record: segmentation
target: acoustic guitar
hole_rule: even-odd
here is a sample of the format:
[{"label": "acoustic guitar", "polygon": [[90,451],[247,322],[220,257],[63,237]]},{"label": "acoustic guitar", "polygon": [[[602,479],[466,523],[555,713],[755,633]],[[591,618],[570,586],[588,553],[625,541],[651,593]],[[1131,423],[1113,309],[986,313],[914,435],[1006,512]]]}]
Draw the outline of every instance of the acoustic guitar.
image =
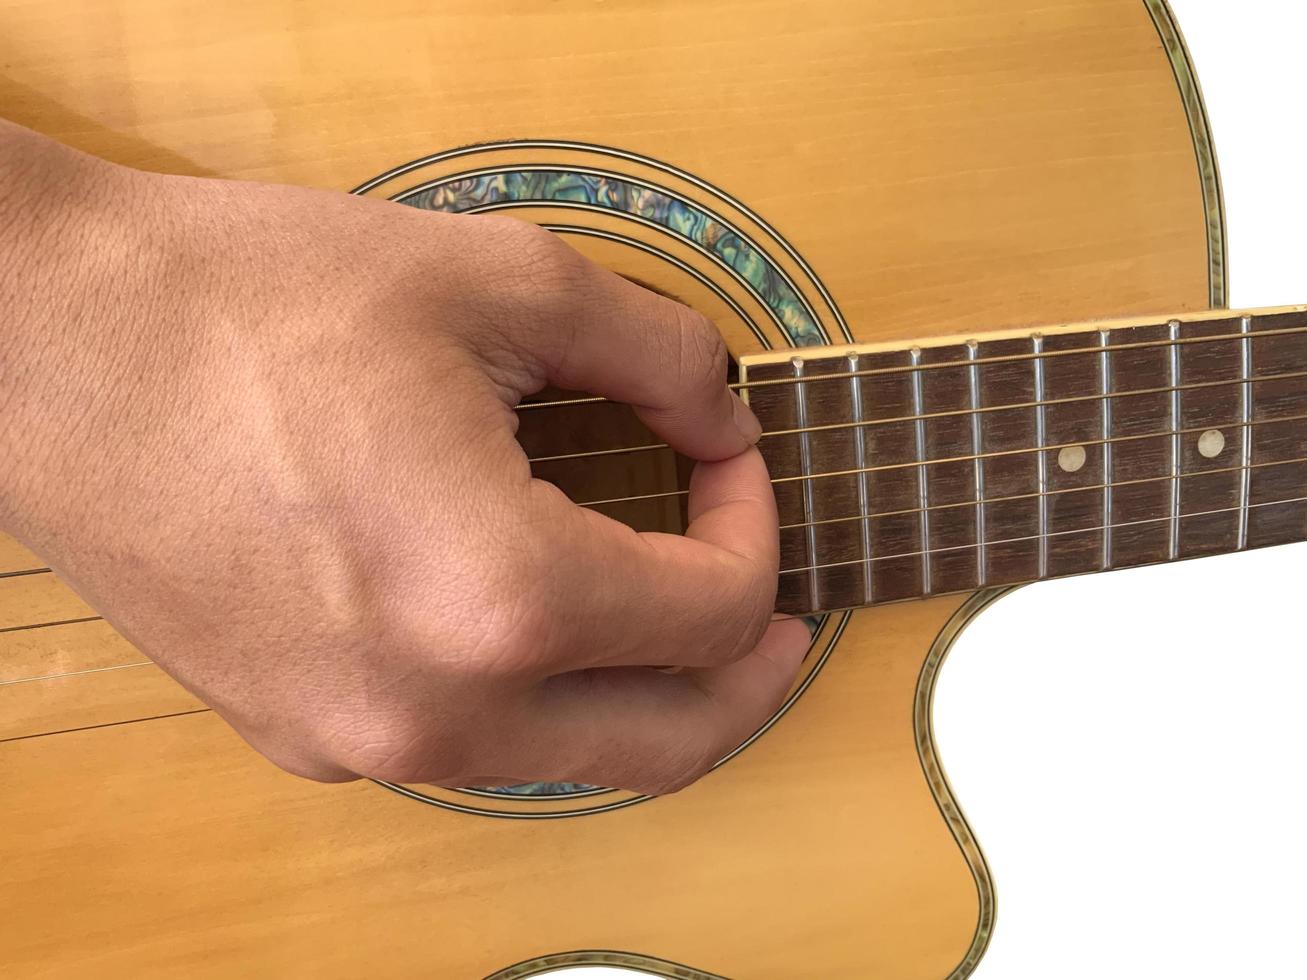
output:
[{"label": "acoustic guitar", "polygon": [[[931,694],[950,645],[978,612],[1021,583],[1307,539],[1307,309],[1227,312],[1222,195],[1198,84],[1165,0],[661,0],[374,0],[370,4],[172,0],[0,0],[0,108],[7,117],[89,152],[142,169],[329,187],[431,210],[505,214],[544,225],[599,262],[710,315],[736,355],[736,383],[760,418],[781,519],[779,610],[808,618],[813,638],[802,675],[781,710],[702,781],[668,798],[557,782],[498,788],[312,783],[280,772],[127,642],[20,543],[0,539],[0,895],[6,976],[530,977],[563,966],[606,963],[673,978],[963,978],[977,966],[995,924],[994,884],[934,751]],[[688,466],[639,427],[629,409],[568,391],[520,407],[522,445],[539,475],[582,504],[641,528],[681,528]]]}]

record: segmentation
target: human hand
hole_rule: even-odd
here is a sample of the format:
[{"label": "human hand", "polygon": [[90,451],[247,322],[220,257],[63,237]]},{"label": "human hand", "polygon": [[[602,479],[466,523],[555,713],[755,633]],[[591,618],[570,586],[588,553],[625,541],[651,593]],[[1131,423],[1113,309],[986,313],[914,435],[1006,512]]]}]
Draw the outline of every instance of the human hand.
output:
[{"label": "human hand", "polygon": [[[286,770],[320,780],[372,778],[453,785],[541,780],[587,782],[660,794],[685,786],[750,734],[783,700],[808,643],[800,621],[770,621],[778,564],[776,511],[751,412],[725,387],[726,349],[706,319],[594,265],[547,232],[510,219],[432,214],[381,202],[297,188],[149,175],[108,165],[0,123],[0,168],[7,178],[0,219],[0,298],[6,313],[0,379],[1,438],[0,525],[26,542],[134,644],[216,710],[253,746]],[[515,403],[549,383],[636,405],[642,421],[677,450],[695,459],[687,535],[639,534],[568,499],[532,474],[515,436]]]}]

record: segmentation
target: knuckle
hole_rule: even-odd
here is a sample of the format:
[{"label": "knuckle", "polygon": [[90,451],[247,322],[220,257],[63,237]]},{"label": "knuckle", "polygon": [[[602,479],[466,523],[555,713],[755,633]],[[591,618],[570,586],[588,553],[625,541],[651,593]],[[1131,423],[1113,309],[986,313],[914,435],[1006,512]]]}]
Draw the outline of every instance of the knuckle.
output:
[{"label": "knuckle", "polygon": [[531,248],[533,243],[547,241],[554,237],[537,225],[502,214],[485,214],[475,216],[482,234],[506,251],[519,252]]},{"label": "knuckle", "polygon": [[383,712],[350,727],[343,736],[334,739],[333,754],[339,764],[365,777],[400,781],[412,778],[421,766],[420,759],[422,738],[406,721],[393,713]]},{"label": "knuckle", "polygon": [[298,755],[268,756],[278,767],[290,774],[317,782],[334,783],[350,781],[360,778],[356,772],[341,767],[333,762],[296,754]]},{"label": "knuckle", "polygon": [[557,589],[547,569],[542,563],[526,556],[504,569],[488,601],[482,604],[478,620],[478,635],[465,660],[465,669],[481,681],[496,684],[521,682],[546,670],[549,653],[555,648],[567,617],[575,612],[575,602]]},{"label": "knuckle", "polygon": [[298,731],[281,731],[273,732],[252,730],[246,725],[233,722],[234,726],[257,751],[276,766],[289,774],[314,781],[327,783],[350,781],[358,778],[358,774],[339,765],[329,752],[316,750],[313,739]]},{"label": "knuckle", "polygon": [[761,577],[755,577],[751,584],[748,595],[742,604],[749,610],[742,642],[746,647],[745,652],[751,651],[759,643],[771,624],[776,605],[777,589],[777,575],[773,570]]},{"label": "knuckle", "polygon": [[480,262],[477,268],[494,270],[495,279],[491,284],[495,314],[491,321],[501,330],[509,330],[513,345],[520,344],[525,336],[534,336],[542,350],[554,352],[548,358],[565,365],[576,339],[576,307],[593,295],[595,287],[595,267],[578,252],[553,233],[528,222],[497,216],[484,216],[495,219],[487,231],[489,241],[481,256],[491,256],[490,260]]},{"label": "knuckle", "polygon": [[503,540],[493,545],[502,552],[493,560],[472,562],[459,566],[456,586],[436,617],[427,601],[406,602],[386,627],[379,641],[389,657],[421,674],[433,671],[435,682],[467,690],[492,691],[516,684],[534,671],[567,614],[568,603],[551,584],[540,544],[526,533],[510,547]]},{"label": "knuckle", "polygon": [[728,359],[728,352],[722,336],[707,318],[693,310],[677,304],[673,307],[676,347],[674,352],[680,377],[687,384],[716,384],[725,382]]},{"label": "knuckle", "polygon": [[641,791],[656,796],[669,795],[687,787],[707,773],[729,750],[714,733],[695,731],[684,735],[664,748],[662,755],[648,766],[645,775],[644,785],[637,788]]},{"label": "knuckle", "polygon": [[525,289],[529,289],[528,297],[534,301],[548,303],[556,299],[567,299],[569,289],[584,275],[585,261],[582,256],[553,233],[534,224],[509,218],[494,216],[497,223],[491,231],[509,267],[515,270],[515,281]]},{"label": "knuckle", "polygon": [[332,756],[336,764],[363,777],[392,782],[425,781],[459,773],[463,770],[466,758],[465,745],[456,732],[398,711],[383,711],[354,726],[332,746]]},{"label": "knuckle", "polygon": [[542,658],[543,641],[551,628],[551,619],[527,597],[517,596],[499,603],[484,626],[482,635],[463,666],[480,682],[498,685],[517,682],[534,674],[539,668]]},{"label": "knuckle", "polygon": [[730,589],[728,594],[724,594],[718,608],[732,611],[732,615],[722,617],[716,634],[722,638],[716,649],[719,664],[733,663],[746,656],[756,648],[770,625],[775,603],[775,579],[764,571],[761,575],[754,567],[742,569],[737,580],[739,584]]}]

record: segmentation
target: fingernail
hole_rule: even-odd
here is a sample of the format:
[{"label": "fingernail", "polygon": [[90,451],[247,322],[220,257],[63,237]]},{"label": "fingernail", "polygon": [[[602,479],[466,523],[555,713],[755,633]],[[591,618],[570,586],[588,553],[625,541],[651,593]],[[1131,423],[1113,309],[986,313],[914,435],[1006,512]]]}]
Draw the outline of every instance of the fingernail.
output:
[{"label": "fingernail", "polygon": [[749,445],[755,445],[759,440],[762,433],[762,425],[751,410],[737,394],[731,392],[731,397],[733,401],[733,421],[740,433]]}]

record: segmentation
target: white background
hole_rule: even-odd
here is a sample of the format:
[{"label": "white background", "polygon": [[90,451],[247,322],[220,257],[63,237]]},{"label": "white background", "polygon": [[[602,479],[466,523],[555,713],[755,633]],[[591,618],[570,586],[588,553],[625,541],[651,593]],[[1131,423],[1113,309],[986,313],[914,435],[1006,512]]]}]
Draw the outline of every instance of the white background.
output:
[{"label": "white background", "polygon": [[[1307,844],[1303,832],[1303,754],[1307,747],[1307,641],[1303,638],[1307,544],[1259,552],[1023,588],[989,610],[963,636],[944,670],[936,699],[937,737],[950,779],[989,859],[998,890],[998,928],[976,980],[1307,977]],[[1307,303],[1307,142],[1306,5],[1297,0],[1171,0],[1203,85],[1224,178],[1231,254],[1231,306]],[[568,980],[617,980],[625,970],[567,970]]]},{"label": "white background", "polygon": [[[1303,834],[1303,756],[1307,746],[1307,641],[1303,637],[1307,545],[1035,586],[1000,601],[964,635],[941,678],[936,713],[939,744],[951,780],[991,864],[998,891],[998,928],[976,980],[1043,978],[1218,978],[1307,977],[1302,945],[1307,935],[1307,842]],[[1307,95],[1301,52],[1307,39],[1307,8],[1297,0],[1172,0],[1204,90],[1227,195],[1232,307],[1307,302],[1307,185],[1304,181]]]}]

